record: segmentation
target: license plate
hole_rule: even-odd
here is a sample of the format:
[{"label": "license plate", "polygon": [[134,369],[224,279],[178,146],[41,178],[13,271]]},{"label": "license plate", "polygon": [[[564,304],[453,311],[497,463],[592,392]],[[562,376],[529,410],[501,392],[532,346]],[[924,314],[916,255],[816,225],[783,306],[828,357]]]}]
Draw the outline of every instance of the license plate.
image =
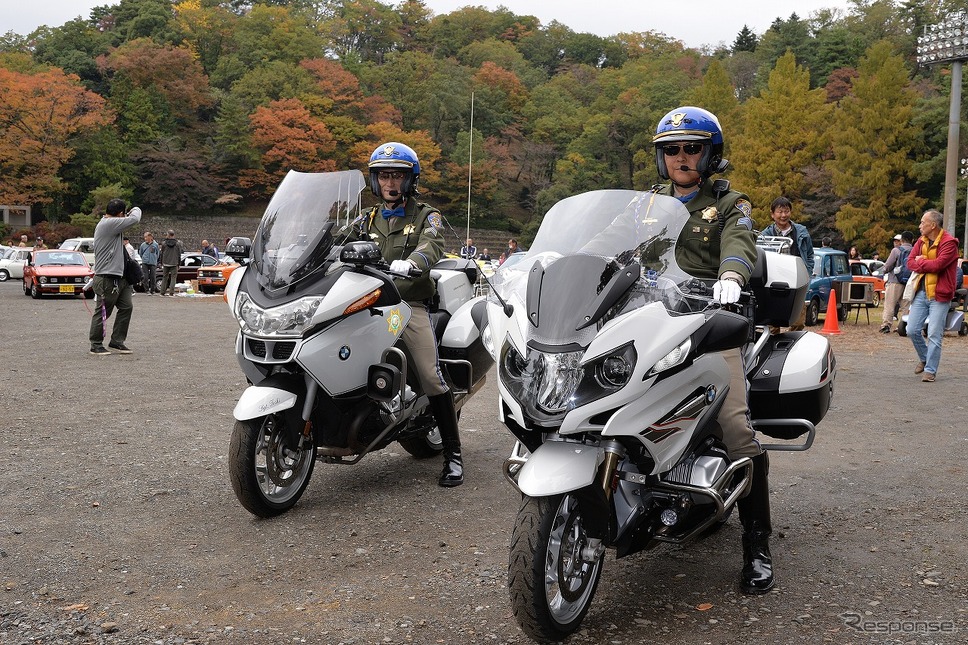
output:
[{"label": "license plate", "polygon": [[62,293],[73,293],[74,291],[74,286],[72,285],[68,285],[64,284],[66,285],[60,285],[59,288],[59,292]]}]

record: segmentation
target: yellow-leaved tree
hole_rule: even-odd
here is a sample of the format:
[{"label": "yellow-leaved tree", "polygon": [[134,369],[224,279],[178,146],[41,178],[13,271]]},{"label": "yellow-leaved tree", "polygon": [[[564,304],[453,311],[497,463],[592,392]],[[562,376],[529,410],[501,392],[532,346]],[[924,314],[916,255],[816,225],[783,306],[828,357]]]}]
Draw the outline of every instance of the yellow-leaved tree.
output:
[{"label": "yellow-leaved tree", "polygon": [[769,205],[777,196],[787,196],[796,205],[808,189],[805,168],[820,165],[823,154],[828,148],[827,137],[833,106],[827,103],[825,89],[810,89],[809,70],[797,64],[793,52],[787,51],[777,62],[769,77],[767,86],[758,97],[752,98],[743,105],[742,128],[731,144],[731,161],[734,169],[730,178],[734,188],[748,194],[754,206],[754,218],[760,230],[770,223]]},{"label": "yellow-leaved tree", "polygon": [[889,41],[880,41],[868,49],[859,66],[859,75],[853,82],[852,92],[842,99],[835,113],[836,126],[831,132],[833,156],[828,165],[836,194],[847,201],[836,214],[836,225],[847,240],[856,240],[861,250],[890,246],[889,239],[901,228],[913,229],[925,202],[907,185],[913,176],[915,147],[921,136],[921,131],[912,120],[917,94],[910,86],[909,75],[902,56],[895,54]]}]

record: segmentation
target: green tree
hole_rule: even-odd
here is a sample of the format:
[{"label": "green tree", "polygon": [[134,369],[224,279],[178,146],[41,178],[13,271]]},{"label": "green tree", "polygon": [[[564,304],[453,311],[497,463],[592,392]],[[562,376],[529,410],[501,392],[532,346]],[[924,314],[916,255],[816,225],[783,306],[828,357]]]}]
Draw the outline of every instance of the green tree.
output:
[{"label": "green tree", "polygon": [[748,100],[744,107],[742,129],[732,141],[731,155],[734,167],[733,186],[749,195],[754,206],[754,217],[760,229],[770,222],[769,205],[775,197],[784,195],[796,203],[801,201],[810,187],[806,183],[804,169],[821,164],[821,157],[828,147],[826,135],[833,107],[827,102],[824,89],[810,90],[809,71],[797,64],[793,52],[788,52],[777,60],[776,66],[770,74],[766,89],[758,97]]},{"label": "green tree", "polygon": [[710,63],[700,85],[689,93],[687,100],[691,105],[703,107],[717,116],[723,129],[727,136],[726,149],[727,157],[729,152],[730,141],[729,137],[738,131],[739,121],[739,103],[736,97],[736,91],[722,62],[714,59]]},{"label": "green tree", "polygon": [[917,220],[924,202],[908,185],[908,180],[913,174],[912,157],[922,133],[912,122],[917,97],[910,84],[903,58],[895,53],[889,41],[880,41],[867,51],[858,68],[859,76],[853,81],[853,92],[840,102],[833,121],[838,125],[831,129],[833,156],[829,163],[835,192],[848,201],[836,215],[837,226],[847,240],[856,240],[861,248],[880,248],[888,244],[895,231]]},{"label": "green tree", "polygon": [[742,29],[737,35],[733,43],[731,50],[734,53],[742,51],[749,52],[755,52],[758,42],[757,36],[755,34],[745,23]]}]

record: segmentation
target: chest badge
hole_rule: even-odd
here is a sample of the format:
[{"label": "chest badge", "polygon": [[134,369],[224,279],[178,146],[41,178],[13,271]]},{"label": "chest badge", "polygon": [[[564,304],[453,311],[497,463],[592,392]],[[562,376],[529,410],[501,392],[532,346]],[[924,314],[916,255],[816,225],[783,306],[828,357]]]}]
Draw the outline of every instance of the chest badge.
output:
[{"label": "chest badge", "polygon": [[402,320],[399,309],[392,309],[387,319],[388,325],[388,331],[395,336],[399,333],[402,325]]},{"label": "chest badge", "polygon": [[415,226],[412,224],[408,224],[403,230],[403,234],[406,235],[410,235],[415,232]]},{"label": "chest badge", "polygon": [[711,223],[717,220],[718,216],[718,209],[714,206],[710,206],[702,210],[701,218],[705,221]]}]

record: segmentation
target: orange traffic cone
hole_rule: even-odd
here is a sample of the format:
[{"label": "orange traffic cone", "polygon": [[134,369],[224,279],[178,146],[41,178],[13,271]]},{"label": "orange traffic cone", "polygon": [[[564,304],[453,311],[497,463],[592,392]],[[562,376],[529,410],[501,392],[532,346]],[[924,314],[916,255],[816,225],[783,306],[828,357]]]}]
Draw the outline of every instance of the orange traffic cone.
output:
[{"label": "orange traffic cone", "polygon": [[835,289],[831,288],[828,304],[825,316],[825,321],[821,333],[827,335],[834,335],[841,334],[839,327],[837,311],[837,305]]}]

